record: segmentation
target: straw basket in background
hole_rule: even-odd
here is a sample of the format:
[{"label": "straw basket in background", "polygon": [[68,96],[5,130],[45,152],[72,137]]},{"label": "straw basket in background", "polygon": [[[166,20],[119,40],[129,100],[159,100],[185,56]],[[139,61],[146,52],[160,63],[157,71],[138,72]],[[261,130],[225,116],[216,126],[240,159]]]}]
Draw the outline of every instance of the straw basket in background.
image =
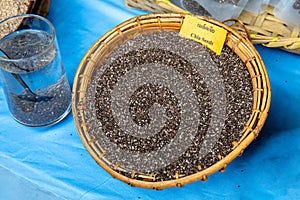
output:
[{"label": "straw basket in background", "polygon": [[[42,16],[47,16],[49,10],[50,4],[50,0],[1,0],[0,3],[0,21],[13,16],[21,14],[36,14]],[[0,30],[0,39],[2,35],[6,35],[8,32],[12,32],[16,30],[18,28],[19,24],[12,24],[10,28],[9,26],[8,29],[4,30]]]},{"label": "straw basket in background", "polygon": [[[264,13],[260,14],[255,14],[248,12],[244,10],[238,18],[246,27],[249,30],[252,42],[255,44],[261,44],[267,47],[274,48],[281,48],[285,50],[296,54],[300,54],[300,27],[290,24],[279,19],[274,16],[274,7],[269,6]],[[125,0],[125,4],[129,7],[145,10],[156,13],[157,12],[185,12],[180,8],[169,1],[161,0]],[[242,28],[239,23],[232,25],[232,28],[240,32],[244,32],[244,28]]]},{"label": "straw basket in background", "polygon": [[[102,143],[95,137],[95,133],[100,129],[93,129],[93,124],[99,125],[100,122],[95,122],[96,120],[91,117],[95,111],[94,104],[89,103],[93,97],[87,97],[87,92],[88,88],[93,82],[93,77],[95,77],[95,72],[112,52],[117,49],[123,43],[143,34],[157,32],[170,31],[179,31],[186,16],[185,14],[166,13],[164,14],[152,14],[139,16],[126,21],[112,29],[100,38],[88,51],[82,60],[77,70],[74,81],[73,90],[73,99],[72,103],[73,111],[73,115],[77,130],[83,143],[88,151],[98,164],[114,177],[132,186],[154,189],[160,189],[184,185],[199,180],[206,180],[208,176],[218,171],[223,171],[226,167],[233,159],[242,154],[246,147],[257,137],[267,118],[271,96],[269,79],[264,65],[261,58],[250,41],[243,37],[237,32],[223,24],[213,20],[201,17],[199,18],[227,30],[228,32],[225,44],[235,53],[240,57],[250,74],[253,90],[253,102],[252,113],[244,127],[243,134],[240,140],[232,143],[232,149],[230,153],[224,157],[220,157],[218,162],[207,168],[203,169],[198,168],[197,172],[191,175],[186,176],[182,176],[175,174],[172,180],[161,181],[157,181],[154,174],[144,174],[140,173],[136,170],[129,170],[125,168],[117,161],[112,161],[105,156],[109,153],[103,148]],[[130,177],[123,174],[130,174]]]},{"label": "straw basket in background", "polygon": [[4,20],[4,19],[15,15],[22,14],[30,14],[28,13],[40,15],[45,17],[48,13],[50,5],[50,0],[1,0],[0,3],[0,21]]}]

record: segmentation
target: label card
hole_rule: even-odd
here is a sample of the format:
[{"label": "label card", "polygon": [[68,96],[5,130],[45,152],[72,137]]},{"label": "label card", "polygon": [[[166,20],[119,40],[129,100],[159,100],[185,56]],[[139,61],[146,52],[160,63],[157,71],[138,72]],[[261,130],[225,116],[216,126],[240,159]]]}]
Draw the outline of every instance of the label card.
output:
[{"label": "label card", "polygon": [[223,29],[223,28],[206,21],[200,19],[196,17],[188,15],[186,15],[179,34],[182,37],[192,39],[206,46],[213,51],[219,56],[221,52],[226,39],[227,34],[227,30]]}]

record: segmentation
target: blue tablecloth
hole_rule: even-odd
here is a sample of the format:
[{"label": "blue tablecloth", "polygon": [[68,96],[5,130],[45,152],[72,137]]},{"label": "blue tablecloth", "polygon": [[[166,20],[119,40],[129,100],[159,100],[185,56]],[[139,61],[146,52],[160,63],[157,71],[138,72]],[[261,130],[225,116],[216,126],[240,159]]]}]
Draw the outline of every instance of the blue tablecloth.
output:
[{"label": "blue tablecloth", "polygon": [[[224,173],[215,173],[204,183],[200,181],[186,185],[182,188],[174,188],[157,191],[131,187],[120,181],[113,178],[100,167],[95,162],[84,147],[76,131],[72,115],[70,114],[61,122],[53,126],[45,128],[30,128],[19,124],[11,118],[0,84],[0,199],[168,199],[300,199],[300,56],[277,49],[269,49],[260,45],[256,46],[264,61],[270,77],[272,92],[272,101],[269,116],[265,125],[259,136],[246,150],[242,156],[237,158],[229,165]],[[64,0],[51,0],[51,7],[48,17],[55,26],[63,60],[69,81],[73,85],[73,79],[79,63],[85,53],[97,39],[112,28],[125,20],[147,12],[127,8],[122,0]]]}]

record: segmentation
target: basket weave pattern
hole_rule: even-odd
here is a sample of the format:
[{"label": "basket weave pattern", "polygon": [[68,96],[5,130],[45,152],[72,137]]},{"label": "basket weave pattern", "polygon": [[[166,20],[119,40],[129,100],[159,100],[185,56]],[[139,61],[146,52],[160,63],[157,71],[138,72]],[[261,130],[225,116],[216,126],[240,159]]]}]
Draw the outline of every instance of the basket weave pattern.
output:
[{"label": "basket weave pattern", "polygon": [[157,4],[156,5],[156,0],[146,0],[142,1],[138,0],[125,0],[125,3],[128,7],[135,8],[143,10],[146,10],[152,12],[167,12],[168,10],[163,8]]},{"label": "basket weave pattern", "polygon": [[[272,7],[268,7],[266,11],[262,14],[258,15],[250,13],[244,10],[238,18],[245,24],[247,29],[250,31],[252,42],[255,43],[262,44],[268,47],[284,48],[287,50],[294,51],[294,53],[300,53],[300,27],[290,25],[283,21],[273,16],[274,9]],[[233,28],[239,30],[238,26],[234,25]]]}]

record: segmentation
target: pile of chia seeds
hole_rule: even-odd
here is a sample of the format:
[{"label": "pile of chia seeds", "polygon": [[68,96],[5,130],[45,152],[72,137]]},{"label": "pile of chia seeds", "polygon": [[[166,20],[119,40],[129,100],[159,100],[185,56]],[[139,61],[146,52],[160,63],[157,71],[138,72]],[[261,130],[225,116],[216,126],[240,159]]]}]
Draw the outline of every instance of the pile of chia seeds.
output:
[{"label": "pile of chia seeds", "polygon": [[224,3],[228,4],[237,5],[238,4],[240,0],[214,0],[219,3],[223,3],[226,4]]},{"label": "pile of chia seeds", "polygon": [[299,15],[300,13],[300,0],[295,0],[294,5],[293,3],[293,8],[299,11]]},{"label": "pile of chia seeds", "polygon": [[[201,6],[201,1],[193,0],[173,0],[172,2],[177,5],[184,8],[186,10],[194,14],[201,16],[211,17],[212,16],[203,6],[203,2]],[[231,4],[235,6],[237,6],[239,2],[239,0],[213,0],[216,2],[222,4]]]},{"label": "pile of chia seeds", "polygon": [[197,42],[180,37],[177,32],[171,31],[144,34],[125,42],[118,47],[105,61],[98,66],[87,89],[86,100],[85,117],[90,124],[87,128],[91,137],[96,139],[105,153],[105,158],[109,161],[108,165],[113,169],[118,166],[117,172],[130,178],[144,180],[138,175],[155,176],[154,181],[163,181],[170,180],[196,173],[211,166],[230,153],[233,146],[232,142],[239,141],[243,134],[243,129],[251,114],[253,98],[252,93],[252,85],[249,73],[242,60],[225,45],[220,56],[216,55],[207,48]]},{"label": "pile of chia seeds", "polygon": [[182,3],[184,8],[188,11],[194,14],[201,16],[205,16],[210,17],[211,15],[208,11],[201,6],[196,0],[183,0]]}]

